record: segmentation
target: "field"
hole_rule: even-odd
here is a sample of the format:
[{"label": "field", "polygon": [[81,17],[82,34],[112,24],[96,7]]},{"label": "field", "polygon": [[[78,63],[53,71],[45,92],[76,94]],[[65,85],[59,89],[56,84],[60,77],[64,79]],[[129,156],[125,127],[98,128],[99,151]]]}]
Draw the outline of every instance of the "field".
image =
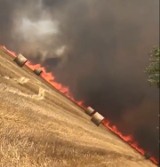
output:
[{"label": "field", "polygon": [[90,117],[84,113],[84,111],[69,100],[50,87],[39,77],[26,67],[18,67],[11,57],[0,50],[0,167],[154,167],[155,165],[131,148],[108,130],[108,131],[102,126],[97,127],[90,121]]}]

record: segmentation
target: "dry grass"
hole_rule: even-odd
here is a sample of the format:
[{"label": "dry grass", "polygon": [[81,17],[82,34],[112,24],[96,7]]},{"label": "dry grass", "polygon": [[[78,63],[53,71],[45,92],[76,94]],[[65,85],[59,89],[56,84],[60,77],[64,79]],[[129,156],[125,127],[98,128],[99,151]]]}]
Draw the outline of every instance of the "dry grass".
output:
[{"label": "dry grass", "polygon": [[153,167],[154,165],[150,162],[146,160],[108,131],[106,131],[100,127],[98,128],[91,123],[89,117],[84,114],[81,110],[56,92],[47,87],[44,83],[25,69],[21,69],[14,64],[8,56],[7,60],[4,53],[2,58],[2,51],[0,54],[0,167]]},{"label": "dry grass", "polygon": [[[9,107],[6,109],[2,108],[7,104],[1,102],[0,127],[0,166],[9,167],[15,166],[18,167],[26,166],[27,167],[31,166],[36,167],[41,166],[54,167],[63,167],[63,166],[67,167],[82,166],[86,167],[97,166],[106,166],[105,158],[108,159],[108,157],[120,157],[123,155],[113,152],[107,152],[102,149],[93,148],[85,146],[77,145],[74,143],[67,141],[67,139],[63,139],[56,134],[50,129],[55,128],[49,118],[45,125],[43,120],[46,120],[45,116],[41,115],[35,116],[37,115],[27,114],[28,115],[22,113],[18,110],[14,111],[14,106]],[[131,160],[133,158],[128,156]]]}]

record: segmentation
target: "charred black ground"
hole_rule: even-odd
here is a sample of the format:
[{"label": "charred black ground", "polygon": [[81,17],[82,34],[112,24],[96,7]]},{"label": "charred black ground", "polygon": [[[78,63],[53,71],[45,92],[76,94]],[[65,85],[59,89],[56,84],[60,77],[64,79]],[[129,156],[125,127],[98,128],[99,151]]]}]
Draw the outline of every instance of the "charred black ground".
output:
[{"label": "charred black ground", "polygon": [[[34,2],[30,0],[0,0],[0,43],[6,45],[11,49],[26,55],[35,62],[41,63],[54,73],[58,81],[70,87],[75,97],[82,99],[88,104],[95,108],[120,128],[124,134],[132,134],[142,147],[158,157],[158,110],[159,106],[158,101],[158,88],[150,87],[147,81],[147,77],[144,71],[149,62],[149,53],[152,47],[159,44],[159,35],[158,30],[159,26],[158,17],[159,10],[158,0],[134,0],[130,1],[126,0],[121,1],[113,0],[102,0],[101,2],[94,0],[81,0],[77,1],[71,0],[41,0]],[[53,32],[51,29],[55,29]]]}]

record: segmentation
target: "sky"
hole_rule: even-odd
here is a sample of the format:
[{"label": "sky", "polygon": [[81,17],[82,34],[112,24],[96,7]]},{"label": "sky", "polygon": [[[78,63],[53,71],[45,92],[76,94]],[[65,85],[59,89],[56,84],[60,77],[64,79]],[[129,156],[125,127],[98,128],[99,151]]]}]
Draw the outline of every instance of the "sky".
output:
[{"label": "sky", "polygon": [[78,99],[82,99],[86,104],[91,106],[101,113],[117,126],[125,134],[132,134],[141,146],[155,156],[158,157],[158,113],[159,105],[158,88],[150,86],[147,80],[147,74],[144,72],[149,63],[149,59],[152,48],[159,45],[159,0],[75,0],[39,0],[35,1],[31,0],[0,0],[0,44],[5,45],[12,50],[23,54],[34,62],[43,64],[50,71],[56,76],[56,80],[69,87],[74,96]]}]

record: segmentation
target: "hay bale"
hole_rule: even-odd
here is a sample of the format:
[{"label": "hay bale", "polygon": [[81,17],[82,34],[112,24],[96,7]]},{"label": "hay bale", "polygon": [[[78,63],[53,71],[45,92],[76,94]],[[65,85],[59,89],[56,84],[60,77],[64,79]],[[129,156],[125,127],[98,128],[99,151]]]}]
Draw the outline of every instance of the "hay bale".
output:
[{"label": "hay bale", "polygon": [[39,76],[40,76],[43,71],[41,70],[43,69],[38,68],[36,69],[34,69],[34,73]]},{"label": "hay bale", "polygon": [[93,114],[91,120],[92,122],[98,126],[99,126],[104,119],[104,117],[99,113],[97,112]]},{"label": "hay bale", "polygon": [[93,108],[89,106],[86,110],[86,112],[85,110],[86,114],[88,114],[90,116],[94,114],[95,113],[95,109],[93,109]]},{"label": "hay bale", "polygon": [[27,59],[21,54],[19,54],[14,60],[21,68],[27,61]]}]

